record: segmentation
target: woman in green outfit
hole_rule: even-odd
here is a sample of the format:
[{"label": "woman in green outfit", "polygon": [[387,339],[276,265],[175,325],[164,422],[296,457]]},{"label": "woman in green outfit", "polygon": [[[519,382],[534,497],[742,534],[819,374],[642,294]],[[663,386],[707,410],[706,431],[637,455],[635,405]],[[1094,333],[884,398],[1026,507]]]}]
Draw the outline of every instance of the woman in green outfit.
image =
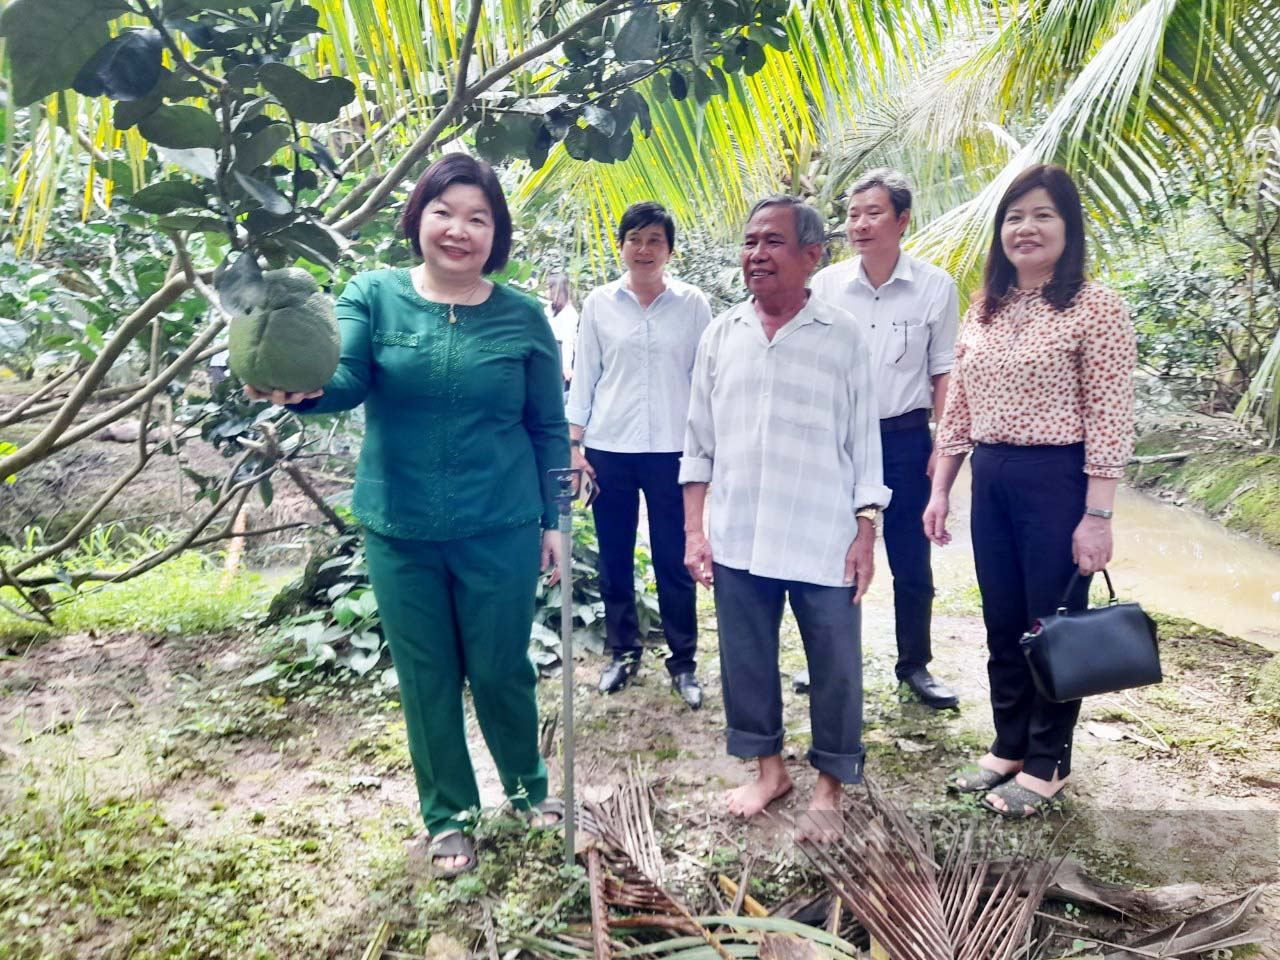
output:
[{"label": "woman in green outfit", "polygon": [[536,300],[484,278],[507,263],[513,229],[505,198],[490,166],[457,152],[438,159],[421,176],[402,215],[403,232],[422,262],[413,268],[369,271],[351,281],[335,305],[343,339],[340,366],[324,389],[306,395],[246,386],[246,393],[308,413],[332,413],[365,404],[365,431],[351,507],[365,528],[368,570],[400,683],[400,693],[424,822],[431,836],[429,852],[438,871],[450,877],[475,867],[475,849],[462,828],[480,800],[465,736],[463,684],[469,682],[477,718],[509,799],[543,827],[563,820],[563,804],[547,795],[547,773],[538,749],[537,674],[527,654],[538,570],[557,569],[561,549],[549,469],[569,466],[558,344]]}]

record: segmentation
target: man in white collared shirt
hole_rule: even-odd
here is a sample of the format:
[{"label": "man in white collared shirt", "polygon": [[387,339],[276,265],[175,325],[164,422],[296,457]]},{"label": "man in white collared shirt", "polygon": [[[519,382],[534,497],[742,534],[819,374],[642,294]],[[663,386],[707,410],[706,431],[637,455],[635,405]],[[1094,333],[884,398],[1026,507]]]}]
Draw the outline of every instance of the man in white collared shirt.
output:
[{"label": "man in white collared shirt", "polygon": [[[746,227],[740,262],[751,298],[717,317],[701,340],[695,365],[680,480],[684,484],[686,564],[697,581],[714,588],[729,754],[759,760],[757,780],[729,792],[728,810],[749,818],[792,788],[782,757],[783,727],[778,645],[783,606],[790,601],[813,670],[810,761],[819,773],[810,811],[837,811],[845,784],[861,781],[864,752],[861,742],[862,695],[859,603],[872,578],[876,510],[888,504],[890,492],[883,484],[879,424],[869,351],[852,318],[807,291],[805,283],[821,256],[824,225],[816,210],[793,197],[772,197],[757,204]],[[710,539],[702,526],[710,486]]]},{"label": "man in white collared shirt", "polygon": [[600,554],[600,577],[607,638],[613,658],[599,680],[600,692],[613,693],[626,686],[637,669],[641,652],[634,586],[634,557],[640,492],[644,494],[661,619],[670,654],[665,663],[675,692],[694,710],[702,705],[702,690],[696,675],[696,601],[694,584],[684,565],[683,505],[678,475],[689,398],[691,373],[698,343],[711,318],[709,302],[699,289],[668,276],[664,270],[675,242],[674,221],[657,202],[632,203],[619,222],[617,239],[626,274],[592,291],[584,301],[567,408],[573,463],[598,481],[599,495],[592,508]]},{"label": "man in white collared shirt", "polygon": [[896,676],[926,705],[940,709],[957,705],[955,693],[930,675],[933,587],[929,543],[923,532],[922,515],[928,502],[934,454],[929,428],[930,413],[940,423],[945,404],[949,375],[954,362],[959,310],[956,284],[945,271],[902,252],[900,244],[910,218],[911,192],[905,176],[895,171],[884,169],[870,171],[851,186],[846,232],[855,257],[820,270],[811,284],[815,294],[851,313],[871,347],[875,365],[885,482],[894,491],[893,504],[885,511],[883,535],[893,580],[897,648]]}]

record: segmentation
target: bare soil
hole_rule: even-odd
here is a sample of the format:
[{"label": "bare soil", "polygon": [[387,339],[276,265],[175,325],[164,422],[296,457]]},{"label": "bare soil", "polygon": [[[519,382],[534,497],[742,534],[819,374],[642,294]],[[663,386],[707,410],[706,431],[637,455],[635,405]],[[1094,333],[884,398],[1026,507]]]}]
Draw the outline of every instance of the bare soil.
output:
[{"label": "bare soil", "polygon": [[[0,808],[14,810],[78,788],[100,801],[123,796],[152,801],[166,831],[161,842],[201,856],[244,837],[262,843],[301,838],[288,861],[270,868],[309,888],[309,898],[283,900],[273,908],[306,932],[261,921],[263,956],[357,956],[382,918],[396,923],[396,949],[418,951],[432,931],[469,916],[468,905],[506,903],[527,927],[536,904],[492,873],[475,890],[413,881],[406,845],[419,831],[415,794],[394,694],[340,684],[278,689],[240,687],[239,680],[261,663],[261,639],[243,637],[148,638],[126,635],[59,637],[0,664]],[[1164,626],[1165,685],[1086,704],[1066,809],[1027,829],[1060,831],[1093,876],[1134,886],[1195,882],[1223,895],[1265,882],[1265,921],[1279,944],[1280,722],[1253,701],[1265,651],[1181,622]],[[678,890],[697,908],[717,908],[707,883],[719,871],[736,877],[748,857],[757,858],[752,893],[768,904],[809,881],[792,847],[787,818],[805,806],[814,777],[803,757],[808,745],[807,700],[786,690],[788,765],[798,788],[757,822],[745,824],[723,812],[722,793],[751,774],[751,767],[724,754],[713,619],[704,599],[701,673],[709,696],[702,712],[689,712],[671,691],[656,649],[631,688],[607,699],[594,692],[601,660],[581,660],[574,671],[579,795],[601,796],[636,762],[658,786],[657,822]],[[980,815],[971,803],[948,798],[941,785],[948,771],[979,754],[990,734],[981,624],[972,614],[942,615],[936,620],[936,672],[961,690],[962,709],[941,714],[900,700],[892,682],[891,611],[882,592],[872,594],[865,620],[868,772],[901,803],[946,818]],[[155,953],[135,952],[133,921],[54,902],[40,952],[14,956],[159,956],[176,925],[153,931]],[[480,844],[481,855],[536,889],[538,911],[565,883],[546,877],[556,858],[554,843],[533,860],[502,831]],[[487,752],[474,728],[471,743],[486,804],[502,800]],[[802,665],[798,636],[788,619],[782,661],[787,672]],[[557,677],[544,683],[543,715],[559,712]],[[0,881],[17,862],[0,854]],[[551,758],[553,782],[560,781],[558,758]]]}]

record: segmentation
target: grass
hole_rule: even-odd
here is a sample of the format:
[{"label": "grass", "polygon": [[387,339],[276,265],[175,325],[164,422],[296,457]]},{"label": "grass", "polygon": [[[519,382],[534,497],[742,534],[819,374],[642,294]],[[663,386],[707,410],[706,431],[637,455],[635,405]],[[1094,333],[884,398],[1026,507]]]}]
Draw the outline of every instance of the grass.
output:
[{"label": "grass", "polygon": [[[311,923],[323,905],[325,892],[315,887],[315,872],[341,853],[316,826],[283,834],[247,821],[244,827],[199,842],[167,821],[155,801],[136,795],[97,796],[84,780],[65,770],[59,778],[30,779],[17,801],[5,804],[0,821],[0,954],[12,960],[48,960],[76,956],[90,943],[96,943],[95,957],[256,957],[318,955],[325,945],[316,939],[324,925]],[[110,943],[100,942],[103,929],[112,930]]]},{"label": "grass", "polygon": [[[1139,486],[1157,486],[1182,492],[1187,499],[1232,529],[1253,535],[1274,546],[1280,546],[1280,456],[1233,444],[1221,444],[1211,451],[1198,453],[1181,461],[1147,464],[1130,467],[1129,480]],[[1184,430],[1153,432],[1138,439],[1135,450],[1139,456],[1186,450],[1188,445]]]},{"label": "grass", "polygon": [[[229,574],[221,568],[219,554],[183,553],[143,575],[121,583],[87,583],[77,591],[60,584],[43,590],[48,602],[54,605],[52,626],[23,619],[0,608],[0,643],[76,632],[126,630],[149,633],[194,634],[217,632],[239,627],[262,607],[265,590],[258,577],[241,569]],[[155,528],[132,534],[113,524],[96,528],[69,554],[60,559],[64,569],[123,570],[143,556],[168,545],[171,535]],[[31,530],[24,548],[0,550],[0,559],[8,566],[41,546],[41,531]],[[0,600],[13,607],[24,607],[13,588],[0,588]],[[37,568],[31,572],[57,573],[56,569]]]}]

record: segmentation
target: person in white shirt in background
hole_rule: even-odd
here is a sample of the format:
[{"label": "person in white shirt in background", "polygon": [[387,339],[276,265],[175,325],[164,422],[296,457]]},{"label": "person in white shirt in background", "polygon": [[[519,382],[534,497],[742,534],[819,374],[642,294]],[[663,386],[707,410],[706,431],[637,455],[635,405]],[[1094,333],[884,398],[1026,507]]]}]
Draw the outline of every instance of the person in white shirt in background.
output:
[{"label": "person in white shirt in background", "polygon": [[698,288],[670,277],[664,270],[676,244],[674,221],[659,203],[632,203],[618,223],[617,241],[626,274],[592,291],[584,301],[567,410],[573,463],[597,481],[599,494],[592,507],[600,555],[600,581],[611,662],[600,677],[599,691],[610,694],[625,687],[638,669],[641,651],[634,587],[634,559],[640,492],[644,493],[662,626],[670,652],[666,664],[673,688],[691,709],[700,709],[704,693],[696,676],[696,600],[694,583],[684,565],[684,511],[678,473],[689,400],[690,378],[698,343],[712,316],[707,299]]},{"label": "person in white shirt in background", "polygon": [[[940,423],[944,410],[950,373],[954,364],[959,313],[958,288],[948,273],[901,250],[901,241],[910,219],[912,199],[909,183],[902,173],[882,168],[865,173],[850,189],[846,234],[855,257],[820,270],[811,281],[815,294],[851,313],[872,350],[878,396],[885,483],[893,490],[893,504],[884,512],[883,535],[893,582],[897,650],[896,675],[924,705],[937,709],[953,708],[959,703],[955,693],[931,675],[931,618],[934,593],[929,543],[920,520],[929,500],[935,454],[929,427],[930,414]],[[808,682],[804,675],[796,678],[797,690]]]},{"label": "person in white shirt in background", "polygon": [[580,319],[572,300],[572,288],[568,276],[562,273],[553,273],[547,277],[547,287],[550,300],[549,322],[560,349],[565,390],[568,391],[572,376],[575,349]]},{"label": "person in white shirt in background", "polygon": [[[759,760],[757,779],[727,794],[729,812],[752,817],[793,787],[781,755],[784,735],[779,664],[779,631],[785,602],[790,602],[812,670],[810,762],[819,772],[803,833],[809,840],[827,839],[846,784],[861,781],[864,755],[861,739],[862,691],[859,604],[873,576],[876,513],[891,500],[882,478],[879,420],[870,352],[852,317],[806,290],[806,282],[822,255],[825,228],[820,213],[795,197],[776,196],[757,202],[746,225],[740,260],[750,298],[715,318],[698,348],[680,477],[685,497],[686,563],[695,579],[714,590],[729,754]],[[703,530],[708,486],[710,490],[710,539]]]}]

